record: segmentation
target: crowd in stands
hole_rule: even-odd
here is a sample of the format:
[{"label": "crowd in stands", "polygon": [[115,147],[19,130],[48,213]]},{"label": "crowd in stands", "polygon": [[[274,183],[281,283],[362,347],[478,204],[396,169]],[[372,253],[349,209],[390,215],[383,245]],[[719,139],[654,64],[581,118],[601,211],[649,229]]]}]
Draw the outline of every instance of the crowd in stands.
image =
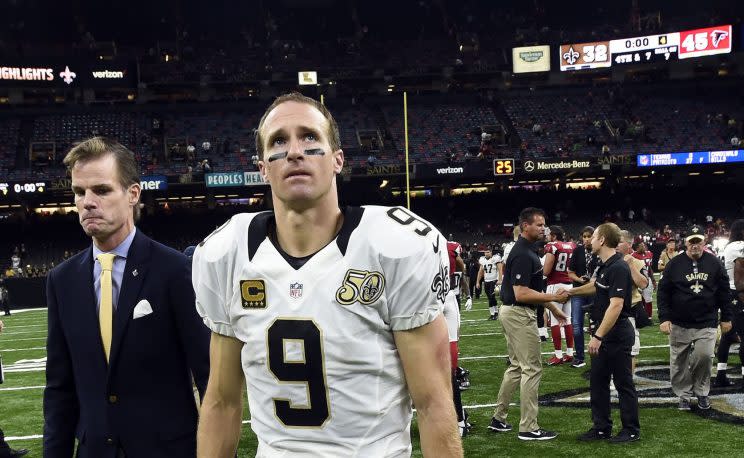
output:
[{"label": "crowd in stands", "polygon": [[[582,87],[443,95],[411,95],[408,102],[408,135],[410,160],[414,163],[449,163],[507,157],[520,159],[586,157],[604,157],[645,152],[680,152],[730,149],[743,138],[744,94],[735,82],[708,85],[682,82],[671,84]],[[200,107],[196,105],[180,109],[171,107],[147,107],[149,111],[98,111],[90,110],[41,115],[34,118],[30,138],[24,138],[16,117],[0,117],[0,174],[9,181],[63,177],[66,173],[61,163],[64,155],[75,142],[93,135],[113,136],[136,152],[143,174],[183,175],[186,182],[209,171],[257,170],[253,132],[265,107],[261,101],[245,104]],[[403,108],[398,97],[368,97],[335,98],[327,101],[337,118],[348,165],[353,166],[402,164],[405,147]],[[680,91],[688,93],[687,97],[677,97]]]}]

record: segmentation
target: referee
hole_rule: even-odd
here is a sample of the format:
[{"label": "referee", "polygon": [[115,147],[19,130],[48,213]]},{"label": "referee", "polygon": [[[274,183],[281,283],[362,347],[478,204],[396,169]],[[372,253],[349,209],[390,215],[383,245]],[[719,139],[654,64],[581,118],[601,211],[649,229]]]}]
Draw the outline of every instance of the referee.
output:
[{"label": "referee", "polygon": [[502,306],[499,315],[505,333],[510,364],[504,373],[494,413],[488,428],[493,431],[506,432],[512,430],[512,426],[506,422],[510,402],[516,389],[520,387],[520,421],[518,438],[522,440],[547,440],[555,438],[557,433],[540,429],[537,421],[539,385],[542,372],[542,364],[537,323],[536,308],[538,304],[543,304],[551,310],[559,320],[559,325],[564,325],[567,317],[553,302],[565,303],[568,299],[568,295],[565,291],[559,294],[546,294],[541,292],[544,288],[543,269],[539,259],[533,248],[535,242],[544,238],[545,222],[545,213],[539,209],[531,207],[522,210],[519,216],[520,237],[513,246],[506,262],[501,292]]},{"label": "referee", "polygon": [[[631,297],[634,286],[630,268],[616,248],[621,240],[621,232],[618,226],[612,223],[606,223],[599,226],[592,235],[591,244],[592,252],[601,259],[594,281],[569,291],[571,295],[595,295],[594,304],[591,311],[593,320],[599,324],[588,345],[588,350],[592,358],[590,377],[590,401],[593,425],[590,430],[579,436],[579,440],[584,441],[608,439],[612,442],[620,443],[640,440],[640,430],[637,394],[634,385],[631,367],[631,353],[635,338],[634,328],[628,318],[633,316]],[[615,436],[611,438],[612,424],[610,412],[610,380],[612,376],[618,393],[622,425],[622,430]]]}]

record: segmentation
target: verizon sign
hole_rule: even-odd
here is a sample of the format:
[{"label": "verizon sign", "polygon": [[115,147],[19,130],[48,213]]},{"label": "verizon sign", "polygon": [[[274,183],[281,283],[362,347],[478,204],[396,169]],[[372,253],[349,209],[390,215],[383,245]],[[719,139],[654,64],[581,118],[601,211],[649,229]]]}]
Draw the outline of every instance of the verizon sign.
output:
[{"label": "verizon sign", "polygon": [[124,79],[127,72],[118,70],[117,71],[105,70],[98,70],[96,71],[92,71],[92,75],[94,79]]},{"label": "verizon sign", "polygon": [[436,171],[437,175],[460,175],[464,173],[464,168],[462,167],[452,167],[448,166],[448,167],[441,168],[437,168]]}]

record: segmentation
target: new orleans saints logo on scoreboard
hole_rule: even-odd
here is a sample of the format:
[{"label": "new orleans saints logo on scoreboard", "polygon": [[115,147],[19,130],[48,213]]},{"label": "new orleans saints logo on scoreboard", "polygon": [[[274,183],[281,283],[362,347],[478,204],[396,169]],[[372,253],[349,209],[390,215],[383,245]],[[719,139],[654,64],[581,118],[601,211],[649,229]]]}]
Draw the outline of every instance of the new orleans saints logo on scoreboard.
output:
[{"label": "new orleans saints logo on scoreboard", "polygon": [[595,42],[576,44],[561,45],[559,51],[560,67],[561,71],[608,67],[611,65],[609,46],[609,41],[603,41],[601,42]]}]

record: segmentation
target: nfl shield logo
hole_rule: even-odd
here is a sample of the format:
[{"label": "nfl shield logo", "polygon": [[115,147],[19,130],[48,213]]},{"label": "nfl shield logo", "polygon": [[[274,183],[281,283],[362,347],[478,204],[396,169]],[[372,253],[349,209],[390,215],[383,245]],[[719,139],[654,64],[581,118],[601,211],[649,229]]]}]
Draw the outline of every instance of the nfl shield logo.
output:
[{"label": "nfl shield logo", "polygon": [[301,298],[303,291],[303,285],[298,282],[290,284],[290,297],[294,299],[298,299]]}]

